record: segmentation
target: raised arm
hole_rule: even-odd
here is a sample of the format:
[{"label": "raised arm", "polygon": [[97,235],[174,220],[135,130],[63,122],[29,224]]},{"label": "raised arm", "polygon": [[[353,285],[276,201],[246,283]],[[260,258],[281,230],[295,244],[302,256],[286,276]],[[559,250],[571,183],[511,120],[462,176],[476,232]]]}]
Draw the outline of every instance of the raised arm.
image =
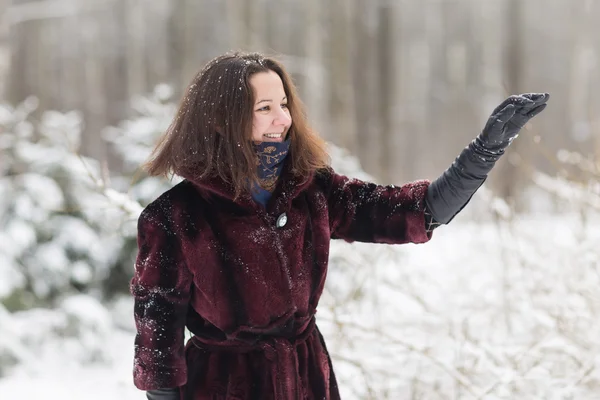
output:
[{"label": "raised arm", "polygon": [[424,199],[429,181],[418,181],[399,186],[390,185],[384,186],[349,178],[330,171],[329,179],[330,185],[328,196],[331,237],[351,241],[396,244],[411,242],[416,243],[423,243],[430,239],[432,233],[426,231],[424,212]]},{"label": "raised arm", "polygon": [[529,93],[516,96],[510,96],[493,111],[481,133],[464,149],[449,168],[427,188],[426,206],[435,223],[448,224],[466,205],[477,190],[484,182],[497,161],[504,153],[506,149],[517,136],[524,125],[532,118],[543,111],[549,98],[549,93]]}]

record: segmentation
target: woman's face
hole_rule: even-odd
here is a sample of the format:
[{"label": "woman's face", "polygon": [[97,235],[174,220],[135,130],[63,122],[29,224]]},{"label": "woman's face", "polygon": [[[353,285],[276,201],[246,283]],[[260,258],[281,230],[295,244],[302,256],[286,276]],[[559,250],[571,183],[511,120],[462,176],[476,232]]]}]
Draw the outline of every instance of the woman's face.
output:
[{"label": "woman's face", "polygon": [[260,72],[251,76],[249,81],[255,96],[255,102],[253,110],[253,121],[252,140],[259,142],[281,142],[285,140],[288,131],[292,123],[291,115],[287,107],[287,99],[282,82],[277,72],[271,71],[265,72]]}]

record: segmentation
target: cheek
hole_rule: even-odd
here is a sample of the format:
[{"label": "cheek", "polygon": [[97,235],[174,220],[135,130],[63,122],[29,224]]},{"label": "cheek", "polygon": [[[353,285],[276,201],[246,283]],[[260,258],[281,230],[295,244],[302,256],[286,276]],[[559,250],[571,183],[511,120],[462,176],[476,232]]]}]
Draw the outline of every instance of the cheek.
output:
[{"label": "cheek", "polygon": [[265,122],[264,118],[260,118],[260,116],[255,115],[253,119],[252,131],[252,135],[254,139],[261,139],[262,135],[265,131],[267,127],[265,126]]},{"label": "cheek", "polygon": [[266,130],[266,129],[269,125],[269,121],[263,116],[259,114],[260,115],[255,115],[253,119],[253,131],[263,133],[262,131]]}]

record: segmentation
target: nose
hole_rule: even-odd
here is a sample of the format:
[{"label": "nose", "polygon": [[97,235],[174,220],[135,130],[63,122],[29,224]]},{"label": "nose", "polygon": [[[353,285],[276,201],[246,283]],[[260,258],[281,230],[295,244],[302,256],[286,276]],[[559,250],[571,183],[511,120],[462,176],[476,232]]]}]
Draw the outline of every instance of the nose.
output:
[{"label": "nose", "polygon": [[291,116],[287,110],[280,107],[278,107],[277,110],[274,121],[275,126],[276,125],[286,125],[290,124],[291,120]]}]

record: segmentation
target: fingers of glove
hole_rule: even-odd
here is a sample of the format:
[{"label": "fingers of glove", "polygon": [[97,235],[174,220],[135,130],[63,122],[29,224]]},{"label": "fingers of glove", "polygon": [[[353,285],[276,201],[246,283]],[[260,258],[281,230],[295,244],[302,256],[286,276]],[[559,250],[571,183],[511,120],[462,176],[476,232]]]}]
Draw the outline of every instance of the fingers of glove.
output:
[{"label": "fingers of glove", "polygon": [[529,99],[535,103],[535,106],[542,104],[547,102],[550,96],[549,93],[526,93],[519,95],[526,98]]},{"label": "fingers of glove", "polygon": [[547,104],[544,103],[536,107],[532,110],[528,108],[522,108],[517,111],[508,123],[508,125],[518,130],[522,129],[529,120],[538,114],[546,108]]},{"label": "fingers of glove", "polygon": [[534,101],[526,97],[519,95],[512,95],[506,99],[497,107],[496,107],[492,113],[492,115],[501,112],[507,105],[511,104],[516,106],[520,106],[535,105]]},{"label": "fingers of glove", "polygon": [[526,114],[529,119],[534,117],[544,110],[546,108],[547,104],[544,103],[536,107],[532,110],[530,111]]},{"label": "fingers of glove", "polygon": [[512,104],[508,104],[502,109],[493,116],[494,120],[501,123],[505,123],[507,122],[514,116],[518,109]]}]

